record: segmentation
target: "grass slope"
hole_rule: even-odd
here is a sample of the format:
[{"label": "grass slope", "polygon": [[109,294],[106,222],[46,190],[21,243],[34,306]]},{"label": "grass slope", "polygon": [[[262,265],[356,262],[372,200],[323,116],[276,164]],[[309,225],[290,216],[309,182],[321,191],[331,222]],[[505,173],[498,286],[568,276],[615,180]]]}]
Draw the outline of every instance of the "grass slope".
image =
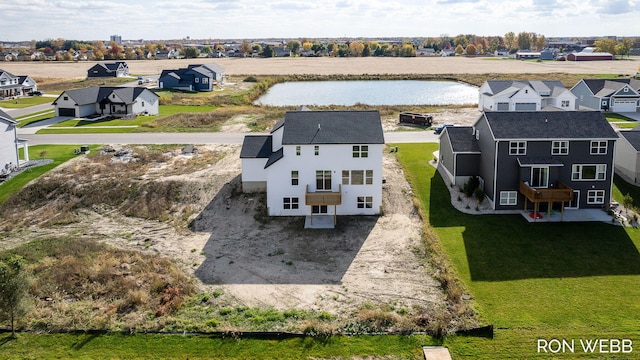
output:
[{"label": "grass slope", "polygon": [[[640,321],[640,229],[623,228],[603,223],[528,223],[518,215],[488,215],[478,216],[462,214],[451,206],[447,186],[433,168],[426,161],[437,148],[437,144],[401,144],[398,156],[431,225],[434,229],[460,278],[469,289],[483,318],[497,328],[494,340],[464,337],[452,337],[445,342],[456,356],[469,356],[480,359],[511,358],[532,358],[549,355],[537,353],[537,339],[630,338],[640,345],[640,335],[637,331]],[[577,352],[571,356],[588,358],[594,355]],[[607,358],[607,354],[598,355]]]}]

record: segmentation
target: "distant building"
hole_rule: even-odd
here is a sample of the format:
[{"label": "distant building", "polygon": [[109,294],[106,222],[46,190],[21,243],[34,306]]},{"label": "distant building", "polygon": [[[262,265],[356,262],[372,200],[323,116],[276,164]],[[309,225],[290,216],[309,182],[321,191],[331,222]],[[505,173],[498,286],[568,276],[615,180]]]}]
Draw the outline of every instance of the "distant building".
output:
[{"label": "distant building", "polygon": [[97,77],[123,77],[129,75],[129,68],[127,63],[123,61],[115,61],[117,62],[105,63],[99,63],[95,65],[88,69],[87,78]]},{"label": "distant building", "polygon": [[583,51],[571,53],[567,55],[567,61],[594,61],[613,60],[613,55],[607,52],[595,52],[595,48],[585,48]]},{"label": "distant building", "polygon": [[110,37],[110,41],[115,42],[119,44],[122,44],[122,37],[119,35],[111,35]]}]

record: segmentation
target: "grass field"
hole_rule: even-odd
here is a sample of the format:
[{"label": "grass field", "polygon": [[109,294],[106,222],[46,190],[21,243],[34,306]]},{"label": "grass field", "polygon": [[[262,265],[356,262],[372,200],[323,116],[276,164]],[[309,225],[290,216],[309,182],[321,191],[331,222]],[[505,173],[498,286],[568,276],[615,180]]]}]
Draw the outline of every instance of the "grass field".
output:
[{"label": "grass field", "polygon": [[0,107],[7,108],[23,108],[32,106],[36,105],[52,103],[56,99],[52,97],[37,96],[32,97],[22,97],[17,99],[0,101]]},{"label": "grass field", "polygon": [[[450,197],[444,181],[425,160],[424,154],[430,154],[437,149],[437,144],[401,144],[398,155],[430,224],[434,229],[444,250],[453,264],[458,276],[468,288],[484,321],[496,327],[495,338],[451,337],[445,343],[456,357],[470,357],[476,359],[517,358],[528,359],[550,355],[537,353],[537,339],[586,339],[603,338],[632,339],[636,345],[640,343],[638,328],[640,320],[640,230],[601,223],[528,223],[518,215],[488,215],[478,216],[462,214],[450,206]],[[576,350],[569,358],[593,358],[594,354],[580,353]],[[620,354],[598,354],[599,358],[617,358]],[[621,195],[620,189],[616,189],[614,194]]]},{"label": "grass field", "polygon": [[46,165],[28,169],[11,179],[1,184],[0,185],[0,203],[10,196],[16,193],[30,181],[36,178],[66,161],[74,157],[73,150],[79,146],[71,145],[37,145],[29,147],[29,157],[31,160],[44,159],[54,159],[53,163]]}]

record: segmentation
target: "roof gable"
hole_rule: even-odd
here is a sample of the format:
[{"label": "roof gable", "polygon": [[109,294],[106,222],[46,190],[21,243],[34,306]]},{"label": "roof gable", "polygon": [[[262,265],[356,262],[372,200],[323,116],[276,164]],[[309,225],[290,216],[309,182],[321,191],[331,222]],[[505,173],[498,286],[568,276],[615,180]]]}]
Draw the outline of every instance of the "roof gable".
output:
[{"label": "roof gable", "polygon": [[636,151],[640,152],[640,131],[620,131],[618,134],[629,142],[629,143]]}]

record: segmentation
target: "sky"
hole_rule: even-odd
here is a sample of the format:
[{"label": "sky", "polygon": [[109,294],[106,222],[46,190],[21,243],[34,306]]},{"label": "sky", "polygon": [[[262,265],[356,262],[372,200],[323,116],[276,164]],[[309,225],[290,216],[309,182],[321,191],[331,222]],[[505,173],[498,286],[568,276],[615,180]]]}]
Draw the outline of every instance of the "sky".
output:
[{"label": "sky", "polygon": [[291,38],[327,38],[436,37],[442,35],[472,34],[482,36],[502,36],[508,32],[531,32],[551,37],[612,36],[640,36],[640,0],[378,0],[191,0],[187,1],[153,0],[0,0],[0,41],[24,41],[62,38],[68,40],[109,40],[110,35],[118,34],[125,40],[222,39]]}]

